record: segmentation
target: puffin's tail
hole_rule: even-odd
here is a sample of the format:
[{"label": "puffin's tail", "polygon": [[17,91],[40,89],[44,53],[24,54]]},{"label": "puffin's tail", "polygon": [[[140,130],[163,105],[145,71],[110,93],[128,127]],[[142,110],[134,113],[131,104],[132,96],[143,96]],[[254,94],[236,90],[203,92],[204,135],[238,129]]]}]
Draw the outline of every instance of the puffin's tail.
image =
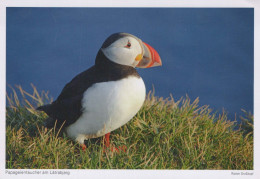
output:
[{"label": "puffin's tail", "polygon": [[44,123],[44,125],[46,128],[50,128],[48,129],[55,127],[53,126],[57,126],[55,124],[56,120],[51,117],[48,117]]},{"label": "puffin's tail", "polygon": [[44,105],[37,108],[37,110],[46,112],[47,114],[51,106],[51,104],[46,104],[48,105]]},{"label": "puffin's tail", "polygon": [[[45,127],[49,128],[53,128],[55,125],[56,120],[53,118],[49,116],[46,120],[44,124]],[[51,109],[51,104],[46,104],[48,105],[44,105],[37,108],[37,110],[42,111],[43,111],[49,115],[50,115],[50,109],[51,111],[50,107]]]}]

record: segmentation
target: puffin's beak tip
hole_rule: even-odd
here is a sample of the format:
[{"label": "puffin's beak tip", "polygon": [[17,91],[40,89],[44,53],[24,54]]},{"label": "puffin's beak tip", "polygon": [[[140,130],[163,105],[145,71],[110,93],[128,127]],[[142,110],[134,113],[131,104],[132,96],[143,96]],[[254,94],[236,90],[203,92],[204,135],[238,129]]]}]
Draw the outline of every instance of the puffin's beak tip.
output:
[{"label": "puffin's beak tip", "polygon": [[142,68],[147,68],[159,66],[162,66],[162,62],[160,57],[157,51],[152,47],[148,44],[144,42],[142,42],[143,44],[144,55],[142,56],[144,56],[142,60],[141,59],[137,66],[137,67]]}]

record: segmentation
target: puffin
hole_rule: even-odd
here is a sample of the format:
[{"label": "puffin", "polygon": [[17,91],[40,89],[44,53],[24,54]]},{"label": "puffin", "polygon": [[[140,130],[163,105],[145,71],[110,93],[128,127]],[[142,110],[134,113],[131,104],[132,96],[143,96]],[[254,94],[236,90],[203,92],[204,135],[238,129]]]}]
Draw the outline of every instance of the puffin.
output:
[{"label": "puffin", "polygon": [[55,101],[49,104],[38,107],[37,110],[45,112],[49,117],[45,123],[45,127],[50,128],[54,127],[63,129],[69,138],[77,142],[81,145],[83,150],[86,150],[85,140],[92,138],[97,138],[105,135],[106,144],[107,148],[110,144],[109,140],[110,132],[115,130],[127,123],[135,116],[142,106],[145,100],[146,92],[146,88],[143,80],[140,76],[135,68],[147,68],[161,66],[162,62],[158,53],[155,49],[132,34],[119,32],[110,35],[104,42],[98,52],[93,66],[74,77],[70,82],[65,85],[60,94]]}]

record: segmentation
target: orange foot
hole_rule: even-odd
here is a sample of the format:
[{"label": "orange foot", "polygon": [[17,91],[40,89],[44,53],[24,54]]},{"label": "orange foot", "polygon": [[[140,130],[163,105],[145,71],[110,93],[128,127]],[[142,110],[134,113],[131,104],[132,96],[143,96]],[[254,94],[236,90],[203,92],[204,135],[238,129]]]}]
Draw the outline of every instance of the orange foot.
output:
[{"label": "orange foot", "polygon": [[126,153],[126,151],[127,147],[124,145],[122,146],[120,146],[117,148],[113,146],[105,146],[103,152],[107,151],[105,150],[107,149],[111,151],[111,152],[115,152],[118,153],[122,152]]},{"label": "orange foot", "polygon": [[85,144],[82,144],[80,145],[83,151],[85,151],[87,147],[86,146]]},{"label": "orange foot", "polygon": [[127,148],[124,144],[123,146],[119,146],[118,148],[111,146],[110,148],[111,152],[115,152],[114,151],[118,153],[122,152],[126,153],[126,150]]},{"label": "orange foot", "polygon": [[120,146],[117,148],[113,146],[110,146],[109,137],[110,137],[110,133],[109,133],[105,135],[105,146],[103,151],[105,151],[105,147],[106,148],[110,149],[111,152],[115,152],[114,151],[118,153],[121,151],[125,152],[126,154],[126,151],[127,147],[125,145],[121,146]]}]

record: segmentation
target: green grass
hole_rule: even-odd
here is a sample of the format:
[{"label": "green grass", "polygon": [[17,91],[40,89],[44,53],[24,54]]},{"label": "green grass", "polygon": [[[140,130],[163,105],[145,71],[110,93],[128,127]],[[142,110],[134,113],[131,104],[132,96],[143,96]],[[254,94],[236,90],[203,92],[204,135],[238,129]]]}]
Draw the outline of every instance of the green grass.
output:
[{"label": "green grass", "polygon": [[243,122],[238,130],[234,129],[237,124],[228,120],[225,113],[221,114],[213,113],[208,106],[198,106],[199,98],[192,102],[188,97],[176,101],[171,97],[167,99],[155,97],[153,93],[149,93],[143,107],[133,119],[125,125],[111,133],[111,145],[116,147],[126,145],[128,151],[119,153],[108,151],[103,151],[104,143],[103,136],[97,140],[93,139],[89,140],[86,151],[82,151],[80,146],[68,138],[61,131],[52,129],[46,129],[42,125],[47,116],[45,113],[36,111],[35,107],[52,101],[45,92],[38,93],[34,86],[32,94],[27,93],[19,86],[13,92],[7,95],[6,122],[6,168],[11,169],[22,169],[26,168],[43,169],[132,169],[226,169],[253,170],[253,115],[246,113],[242,120]]}]

